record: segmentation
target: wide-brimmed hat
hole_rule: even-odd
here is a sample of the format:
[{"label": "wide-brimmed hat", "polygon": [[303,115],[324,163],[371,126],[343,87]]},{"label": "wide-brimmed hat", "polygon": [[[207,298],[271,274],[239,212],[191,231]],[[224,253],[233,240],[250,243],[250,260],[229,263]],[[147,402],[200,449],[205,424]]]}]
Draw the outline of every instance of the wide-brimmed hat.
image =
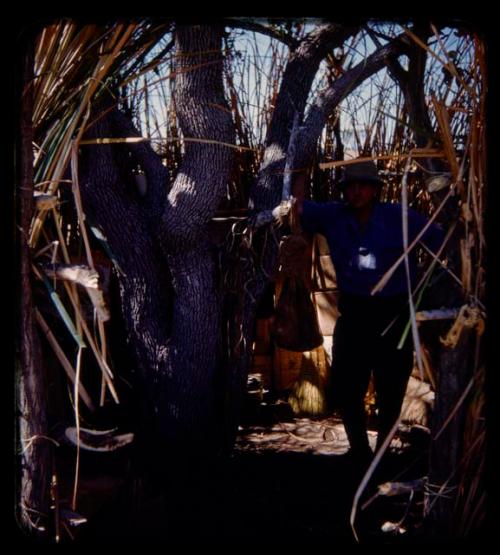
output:
[{"label": "wide-brimmed hat", "polygon": [[363,161],[357,162],[346,165],[342,173],[341,181],[337,184],[343,191],[348,183],[356,181],[369,181],[381,187],[384,183],[380,177],[375,162],[371,160],[365,160]]}]

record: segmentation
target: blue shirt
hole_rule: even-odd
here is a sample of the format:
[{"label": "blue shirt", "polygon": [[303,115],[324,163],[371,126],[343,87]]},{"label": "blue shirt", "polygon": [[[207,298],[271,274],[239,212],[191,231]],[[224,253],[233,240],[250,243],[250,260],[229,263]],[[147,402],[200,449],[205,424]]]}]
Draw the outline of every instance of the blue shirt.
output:
[{"label": "blue shirt", "polygon": [[[402,216],[401,205],[376,202],[368,222],[362,230],[355,217],[353,211],[347,204],[338,202],[318,203],[304,200],[301,221],[303,230],[311,234],[319,233],[325,236],[329,245],[330,253],[336,272],[338,289],[342,292],[365,296],[370,295],[372,289],[403,252]],[[385,286],[378,294],[382,296],[398,295],[407,292],[405,265],[403,260]],[[444,238],[444,231],[436,223],[431,225],[420,240],[436,253]],[[427,222],[427,218],[412,209],[408,209],[408,243],[409,245]],[[409,255],[410,273],[413,288],[415,284],[417,269],[416,252],[413,248]]]}]

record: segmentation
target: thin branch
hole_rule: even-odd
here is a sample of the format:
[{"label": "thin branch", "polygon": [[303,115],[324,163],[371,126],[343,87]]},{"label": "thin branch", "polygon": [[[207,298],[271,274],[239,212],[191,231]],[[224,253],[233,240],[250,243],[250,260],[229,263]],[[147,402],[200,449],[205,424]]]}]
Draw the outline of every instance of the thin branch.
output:
[{"label": "thin branch", "polygon": [[387,65],[388,57],[401,53],[407,48],[409,41],[404,35],[400,35],[390,43],[380,48],[359,64],[347,71],[317,97],[309,110],[301,132],[298,136],[299,146],[295,151],[300,152],[301,159],[296,161],[298,165],[303,166],[308,164],[314,150],[317,141],[330,115],[344,99],[366,79]]},{"label": "thin branch", "polygon": [[[140,68],[140,74],[154,68],[162,59],[174,46],[174,39],[171,39],[167,44],[153,59],[148,62],[144,64],[145,57],[152,49],[156,47],[158,43],[155,40],[152,44],[137,60],[131,68],[125,73],[121,75],[123,79],[127,78],[133,75],[136,69]],[[165,33],[170,32],[170,28]]]},{"label": "thin branch", "polygon": [[229,18],[221,20],[223,24],[229,27],[242,29],[259,33],[270,37],[281,42],[289,47],[292,51],[296,49],[301,42],[285,32],[274,29],[267,26],[256,22],[238,18]]}]

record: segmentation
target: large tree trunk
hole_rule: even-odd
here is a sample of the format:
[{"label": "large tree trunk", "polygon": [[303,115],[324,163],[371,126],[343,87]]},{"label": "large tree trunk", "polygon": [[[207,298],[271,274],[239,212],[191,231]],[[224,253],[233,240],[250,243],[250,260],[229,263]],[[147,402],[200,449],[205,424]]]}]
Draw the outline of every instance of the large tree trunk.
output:
[{"label": "large tree trunk", "polygon": [[235,142],[232,120],[223,92],[223,58],[220,52],[222,29],[193,26],[179,28],[176,34],[176,45],[178,58],[175,95],[180,128],[184,136],[212,141],[214,144],[187,142],[182,164],[168,196],[162,220],[160,239],[167,257],[174,289],[174,307],[171,339],[176,348],[174,352],[174,379],[169,385],[170,390],[169,399],[175,398],[181,400],[173,411],[180,411],[181,418],[190,428],[196,424],[199,441],[206,443],[212,440],[215,429],[214,414],[208,410],[214,405],[216,358],[220,314],[219,299],[216,290],[213,254],[209,249],[207,225],[221,201],[230,173],[233,155],[232,149],[221,144]]},{"label": "large tree trunk", "polygon": [[[192,448],[200,451],[213,449],[214,419],[214,391],[217,333],[219,326],[218,299],[215,286],[213,257],[207,242],[207,225],[222,197],[231,166],[232,150],[221,143],[234,143],[231,117],[223,95],[221,42],[222,29],[217,26],[178,27],[175,38],[177,51],[175,93],[180,127],[185,137],[214,142],[187,142],[182,164],[172,185],[168,183],[159,158],[145,145],[121,147],[110,145],[82,146],[81,175],[82,196],[89,219],[102,230],[123,272],[119,274],[123,314],[147,395],[146,400],[160,425],[163,443],[171,448],[170,453],[188,454]],[[112,113],[89,128],[85,137],[130,136],[131,126],[119,113]],[[128,150],[145,169],[149,190],[144,200],[135,192],[132,174],[126,173]]]},{"label": "large tree trunk", "polygon": [[17,232],[17,252],[20,265],[20,281],[18,293],[20,301],[18,309],[16,347],[17,437],[18,471],[17,510],[18,520],[24,530],[35,535],[41,535],[48,525],[50,476],[52,471],[52,453],[47,426],[47,385],[43,371],[40,347],[35,323],[31,280],[31,258],[28,242],[29,230],[34,208],[32,126],[34,49],[33,42],[30,37],[21,51],[18,66],[21,70],[20,97],[21,101],[19,142],[17,146],[18,166],[17,191],[19,228]]}]

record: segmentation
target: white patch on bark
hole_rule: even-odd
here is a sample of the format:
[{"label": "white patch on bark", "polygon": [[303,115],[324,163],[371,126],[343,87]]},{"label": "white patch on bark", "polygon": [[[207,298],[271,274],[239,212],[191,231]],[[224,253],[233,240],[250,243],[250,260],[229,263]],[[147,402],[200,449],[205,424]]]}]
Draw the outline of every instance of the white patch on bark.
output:
[{"label": "white patch on bark", "polygon": [[274,143],[266,148],[263,158],[260,171],[264,171],[270,164],[280,160],[285,160],[286,154],[282,148],[278,144]]},{"label": "white patch on bark", "polygon": [[180,205],[179,197],[186,195],[190,196],[196,194],[196,184],[194,180],[189,178],[189,177],[181,172],[178,173],[174,186],[168,195],[168,199],[172,207],[176,207]]}]

